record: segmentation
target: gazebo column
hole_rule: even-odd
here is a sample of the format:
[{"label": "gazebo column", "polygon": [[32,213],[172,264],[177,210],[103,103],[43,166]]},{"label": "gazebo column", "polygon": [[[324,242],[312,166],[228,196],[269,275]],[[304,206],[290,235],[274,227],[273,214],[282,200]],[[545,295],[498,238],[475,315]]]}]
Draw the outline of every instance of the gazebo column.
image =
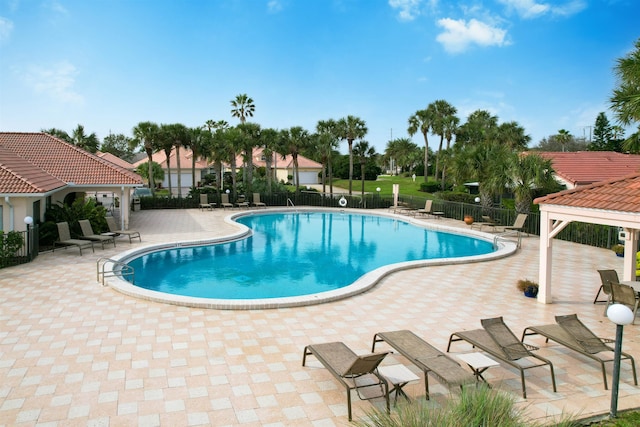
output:
[{"label": "gazebo column", "polygon": [[550,234],[552,223],[548,212],[540,210],[540,223],[539,262],[539,289],[537,297],[538,302],[547,304],[552,302],[551,291],[552,254],[552,244],[553,238]]},{"label": "gazebo column", "polygon": [[639,232],[635,229],[625,228],[624,254],[623,269],[623,281],[631,281],[636,280],[636,253],[638,249],[638,242]]}]

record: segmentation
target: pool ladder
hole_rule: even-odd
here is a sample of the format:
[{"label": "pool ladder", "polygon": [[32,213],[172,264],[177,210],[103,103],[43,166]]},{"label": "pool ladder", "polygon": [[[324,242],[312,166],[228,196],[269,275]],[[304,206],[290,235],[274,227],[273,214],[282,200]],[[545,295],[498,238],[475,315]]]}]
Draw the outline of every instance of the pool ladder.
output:
[{"label": "pool ladder", "polygon": [[[114,277],[121,276],[119,277],[131,276],[131,283],[134,283],[134,276],[135,272],[133,267],[125,263],[105,257],[102,257],[97,260],[96,265],[97,277],[97,281],[102,283],[103,286],[106,286],[104,281],[105,277]],[[117,271],[113,269],[110,273],[105,272],[105,266],[110,263],[115,266],[120,267]]]}]

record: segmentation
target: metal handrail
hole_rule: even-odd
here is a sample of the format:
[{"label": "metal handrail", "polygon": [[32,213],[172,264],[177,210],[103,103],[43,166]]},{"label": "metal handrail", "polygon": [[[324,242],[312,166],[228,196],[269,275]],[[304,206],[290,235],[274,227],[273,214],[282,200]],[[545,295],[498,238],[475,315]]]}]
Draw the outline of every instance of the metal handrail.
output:
[{"label": "metal handrail", "polygon": [[292,205],[290,206],[295,207],[295,205],[291,199],[289,198],[287,198],[287,206]]},{"label": "metal handrail", "polygon": [[[102,257],[97,260],[96,264],[97,274],[97,281],[102,283],[103,287],[105,285],[104,281],[105,277],[114,277],[121,276],[119,277],[131,276],[131,283],[134,283],[134,279],[135,271],[133,267],[123,262],[112,259],[106,257]],[[113,270],[108,274],[105,273],[105,267],[107,263],[111,263],[116,266],[120,267],[117,271]]]}]

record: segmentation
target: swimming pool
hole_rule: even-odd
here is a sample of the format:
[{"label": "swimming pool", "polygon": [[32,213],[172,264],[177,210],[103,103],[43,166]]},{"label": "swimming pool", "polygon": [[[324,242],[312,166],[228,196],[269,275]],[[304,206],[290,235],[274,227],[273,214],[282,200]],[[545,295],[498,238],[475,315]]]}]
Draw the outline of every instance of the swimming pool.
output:
[{"label": "swimming pool", "polygon": [[[299,305],[341,298],[366,290],[391,271],[435,263],[467,262],[486,257],[504,256],[502,247],[495,251],[491,240],[478,233],[472,236],[461,234],[459,230],[431,229],[418,226],[405,218],[394,215],[362,215],[361,212],[305,210],[300,212],[284,212],[248,213],[232,215],[234,220],[252,230],[249,237],[206,246],[164,248],[158,252],[152,248],[144,254],[129,254],[122,259],[135,268],[135,288],[141,288],[142,297],[174,303],[219,308],[245,308]],[[125,293],[137,293],[128,288]]]}]

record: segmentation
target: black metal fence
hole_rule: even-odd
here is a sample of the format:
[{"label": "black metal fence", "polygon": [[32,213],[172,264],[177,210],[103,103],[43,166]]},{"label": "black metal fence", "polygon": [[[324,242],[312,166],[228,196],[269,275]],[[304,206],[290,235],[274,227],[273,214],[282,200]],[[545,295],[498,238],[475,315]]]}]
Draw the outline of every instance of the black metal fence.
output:
[{"label": "black metal fence", "polygon": [[6,233],[0,233],[0,268],[3,268],[30,262],[38,255],[39,249],[39,230],[38,225],[30,226],[27,231],[13,231]]}]

